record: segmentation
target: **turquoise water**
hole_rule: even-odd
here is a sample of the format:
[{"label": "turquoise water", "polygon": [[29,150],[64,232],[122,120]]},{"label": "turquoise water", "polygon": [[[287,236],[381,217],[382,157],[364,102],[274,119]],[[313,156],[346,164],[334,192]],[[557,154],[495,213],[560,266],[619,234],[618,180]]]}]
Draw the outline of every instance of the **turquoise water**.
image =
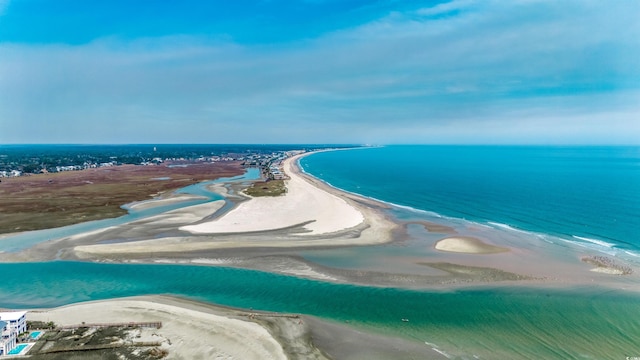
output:
[{"label": "turquoise water", "polygon": [[41,332],[42,331],[34,331],[36,332],[31,332],[29,336],[30,336],[31,339],[36,339],[40,336]]},{"label": "turquoise water", "polygon": [[640,147],[508,147],[486,146],[390,146],[349,151],[324,152],[303,158],[300,162],[304,170],[339,188],[392,203],[449,217],[474,221],[500,228],[513,228],[561,237],[572,241],[593,243],[601,246],[638,251],[640,247]]},{"label": "turquoise water", "polygon": [[[144,294],[173,294],[198,300],[237,307],[273,311],[311,314],[338,321],[350,320],[351,324],[398,335],[421,342],[426,341],[453,355],[468,358],[474,354],[493,359],[544,358],[581,358],[579,354],[589,354],[590,358],[605,359],[620,359],[629,354],[640,353],[640,321],[640,302],[637,297],[620,292],[595,288],[585,289],[548,290],[529,288],[496,288],[442,292],[434,291],[426,292],[335,284],[248,270],[199,266],[83,263],[79,262],[47,262],[43,263],[0,264],[0,273],[21,275],[8,277],[0,285],[0,306],[14,308],[55,306],[74,302]],[[401,318],[408,318],[410,322],[402,322]]]},{"label": "turquoise water", "polygon": [[21,345],[17,345],[15,348],[8,352],[8,355],[16,355],[21,353],[24,348],[25,348],[29,345],[23,344],[19,344]]}]

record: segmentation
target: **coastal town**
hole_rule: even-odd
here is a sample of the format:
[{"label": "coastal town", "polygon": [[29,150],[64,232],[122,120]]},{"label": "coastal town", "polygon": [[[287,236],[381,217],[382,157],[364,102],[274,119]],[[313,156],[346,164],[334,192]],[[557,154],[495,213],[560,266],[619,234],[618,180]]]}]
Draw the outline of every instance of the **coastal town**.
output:
[{"label": "coastal town", "polygon": [[255,145],[217,146],[181,146],[175,145],[149,146],[135,145],[133,146],[52,146],[44,148],[32,148],[26,149],[22,147],[0,146],[0,178],[5,178],[27,176],[102,168],[107,168],[122,165],[154,166],[163,165],[170,167],[188,166],[190,164],[199,164],[229,162],[238,162],[247,167],[259,167],[265,179],[283,179],[285,175],[277,168],[284,158],[308,151],[322,149],[322,147],[294,146],[259,146]]}]

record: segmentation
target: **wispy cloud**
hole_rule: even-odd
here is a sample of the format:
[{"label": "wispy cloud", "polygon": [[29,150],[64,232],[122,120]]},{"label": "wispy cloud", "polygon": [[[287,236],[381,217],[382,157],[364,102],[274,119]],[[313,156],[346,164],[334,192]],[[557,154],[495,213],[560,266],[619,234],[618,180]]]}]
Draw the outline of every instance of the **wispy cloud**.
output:
[{"label": "wispy cloud", "polygon": [[159,142],[465,142],[632,142],[640,132],[637,120],[640,109],[640,26],[635,18],[640,6],[636,1],[603,2],[499,1],[473,2],[464,0],[423,8],[394,12],[365,24],[327,33],[316,38],[269,45],[240,45],[218,36],[184,35],[122,41],[116,37],[100,39],[83,46],[11,44],[0,44],[0,142],[76,142],[80,141],[139,142],[149,138]]}]

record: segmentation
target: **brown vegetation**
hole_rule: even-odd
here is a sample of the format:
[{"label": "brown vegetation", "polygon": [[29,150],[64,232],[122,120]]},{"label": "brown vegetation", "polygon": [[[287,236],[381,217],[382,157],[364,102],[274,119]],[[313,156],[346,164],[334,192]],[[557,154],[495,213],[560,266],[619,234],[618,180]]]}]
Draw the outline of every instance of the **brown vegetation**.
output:
[{"label": "brown vegetation", "polygon": [[44,335],[29,352],[31,359],[38,360],[100,359],[111,359],[115,360],[122,359],[152,360],[165,358],[168,354],[167,350],[160,348],[161,342],[154,342],[132,341],[131,327],[112,326],[95,329],[84,327],[71,330],[49,330]]},{"label": "brown vegetation", "polygon": [[135,201],[145,200],[160,193],[190,185],[201,181],[243,174],[243,170],[239,162],[226,162],[222,163],[198,163],[180,167],[170,167],[166,165],[148,166],[128,165],[50,174],[44,174],[4,179],[0,184],[0,233],[5,233],[52,228],[88,221],[120,216],[126,213],[120,206]]}]

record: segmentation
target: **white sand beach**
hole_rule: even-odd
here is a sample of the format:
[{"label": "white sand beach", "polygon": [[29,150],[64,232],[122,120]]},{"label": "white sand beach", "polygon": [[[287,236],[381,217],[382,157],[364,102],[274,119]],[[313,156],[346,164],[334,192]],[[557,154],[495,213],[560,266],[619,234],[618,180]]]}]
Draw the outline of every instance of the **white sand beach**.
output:
[{"label": "white sand beach", "polygon": [[157,297],[142,297],[138,298],[117,299],[80,303],[48,310],[28,313],[28,321],[52,321],[58,325],[74,325],[84,323],[150,322],[162,322],[162,329],[141,329],[137,341],[154,341],[161,342],[161,348],[168,350],[167,359],[287,359],[280,343],[263,327],[257,323],[233,318],[200,309],[187,302],[174,303],[170,300]]},{"label": "white sand beach", "polygon": [[284,160],[284,169],[291,179],[286,181],[287,192],[284,196],[252,198],[248,201],[242,203],[223,217],[199,224],[184,226],[179,229],[196,234],[231,233],[255,232],[285,228],[305,223],[304,228],[309,231],[299,235],[316,235],[330,233],[354,227],[360,224],[365,220],[363,214],[344,200],[305,181],[299,174],[295,164],[300,156],[296,156]]}]

